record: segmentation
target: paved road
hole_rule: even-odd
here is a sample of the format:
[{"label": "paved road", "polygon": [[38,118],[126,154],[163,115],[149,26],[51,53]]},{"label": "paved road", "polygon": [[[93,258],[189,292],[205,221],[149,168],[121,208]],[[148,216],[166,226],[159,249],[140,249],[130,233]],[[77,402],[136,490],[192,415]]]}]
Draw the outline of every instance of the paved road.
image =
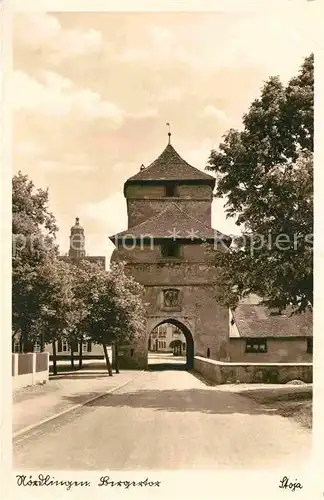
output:
[{"label": "paved road", "polygon": [[39,427],[14,443],[14,468],[19,469],[57,470],[72,469],[94,470],[117,469],[232,468],[249,467],[258,468],[287,465],[292,466],[308,460],[311,443],[311,433],[292,421],[273,414],[249,399],[235,393],[207,386],[187,371],[145,371],[133,381],[116,392]]}]

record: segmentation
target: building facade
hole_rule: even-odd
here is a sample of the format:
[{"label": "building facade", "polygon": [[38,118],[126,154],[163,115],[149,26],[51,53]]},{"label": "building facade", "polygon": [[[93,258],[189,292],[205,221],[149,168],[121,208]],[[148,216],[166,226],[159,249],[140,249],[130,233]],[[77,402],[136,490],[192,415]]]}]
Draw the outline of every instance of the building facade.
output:
[{"label": "building facade", "polygon": [[231,241],[228,237],[211,228],[211,209],[215,179],[211,176],[191,166],[181,158],[170,142],[158,158],[146,168],[142,166],[139,172],[126,181],[124,188],[128,217],[128,229],[110,237],[116,247],[112,255],[112,261],[127,261],[127,272],[145,287],[145,300],[147,304],[146,333],[134,346],[129,346],[123,350],[123,366],[146,368],[150,334],[157,327],[169,322],[181,330],[186,339],[187,361],[188,367],[192,366],[194,354],[206,355],[207,349],[212,359],[229,361],[229,347],[228,310],[217,303],[215,299],[215,290],[217,286],[217,275],[210,250],[219,251],[227,251]]},{"label": "building facade", "polygon": [[252,296],[240,302],[235,311],[230,311],[229,317],[230,347],[230,361],[235,362],[258,363],[295,363],[312,362],[313,354],[313,335],[312,314],[309,312],[293,315],[291,310],[287,309],[280,314],[263,306],[259,297]]},{"label": "building facade", "polygon": [[[149,339],[148,351],[152,352],[164,352],[184,354],[186,353],[186,339],[184,335],[180,329],[173,325],[167,323],[162,325],[157,326],[151,333]],[[174,346],[174,341],[178,341]]]}]

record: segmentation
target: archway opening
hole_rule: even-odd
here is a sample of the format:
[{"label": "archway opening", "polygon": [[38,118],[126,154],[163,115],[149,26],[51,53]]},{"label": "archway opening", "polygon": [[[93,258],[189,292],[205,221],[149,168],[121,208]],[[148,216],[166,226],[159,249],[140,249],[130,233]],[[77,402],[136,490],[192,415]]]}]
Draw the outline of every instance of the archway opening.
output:
[{"label": "archway opening", "polygon": [[148,344],[148,368],[151,370],[163,370],[170,369],[189,370],[193,368],[194,348],[193,336],[188,328],[181,321],[171,318],[162,321],[155,326],[149,335]]}]

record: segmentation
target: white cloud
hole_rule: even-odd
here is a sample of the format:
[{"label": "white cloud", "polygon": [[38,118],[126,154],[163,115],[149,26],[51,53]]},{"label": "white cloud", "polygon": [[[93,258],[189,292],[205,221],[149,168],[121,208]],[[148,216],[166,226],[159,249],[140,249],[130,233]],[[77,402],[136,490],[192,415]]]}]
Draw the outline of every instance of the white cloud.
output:
[{"label": "white cloud", "polygon": [[230,235],[237,235],[241,234],[241,230],[235,223],[235,218],[227,218],[224,211],[225,199],[220,199],[218,198],[213,200],[212,205],[212,227],[217,230],[225,234]]},{"label": "white cloud", "polygon": [[201,116],[204,117],[211,117],[224,121],[228,121],[227,115],[226,114],[223,110],[219,109],[212,105],[207,105],[203,110]]},{"label": "white cloud", "polygon": [[34,140],[24,140],[26,141],[14,142],[13,146],[14,154],[19,157],[28,158],[33,158],[37,156],[43,152],[44,150],[42,146],[39,142],[37,142]]},{"label": "white cloud", "polygon": [[210,152],[214,145],[210,139],[204,139],[198,146],[194,148],[183,148],[183,152],[182,156],[185,158],[188,163],[197,168],[204,171]]},{"label": "white cloud", "polygon": [[115,59],[122,62],[134,62],[145,61],[148,59],[149,55],[148,51],[146,50],[137,49],[133,48],[127,48],[124,50],[119,54],[114,56]]},{"label": "white cloud", "polygon": [[98,222],[102,225],[102,229],[107,232],[107,235],[112,235],[127,228],[127,213],[126,202],[122,192],[118,192],[109,197],[95,202],[90,202],[80,206],[78,212],[83,218]]},{"label": "white cloud", "polygon": [[44,72],[44,78],[45,84],[43,84],[21,71],[16,71],[13,75],[12,87],[13,97],[13,106],[15,110],[19,110],[23,109],[31,111],[37,111],[39,114],[51,117],[62,117],[74,112],[74,117],[93,119],[98,117],[110,119],[112,128],[120,126],[123,121],[125,114],[123,110],[113,103],[102,100],[99,94],[89,89],[78,90],[71,81],[52,72]]},{"label": "white cloud", "polygon": [[170,50],[174,48],[176,42],[176,38],[173,32],[168,28],[164,26],[156,25],[152,25],[148,28],[154,50],[158,50],[162,54],[167,54]]},{"label": "white cloud", "polygon": [[43,160],[38,162],[39,168],[43,170],[48,172],[52,171],[59,172],[65,172],[86,173],[91,172],[95,170],[95,166],[90,164],[67,163],[63,162],[48,160]]},{"label": "white cloud", "polygon": [[177,101],[181,99],[184,93],[184,90],[177,87],[165,87],[167,88],[163,88],[157,96],[157,100],[162,102],[167,101]]},{"label": "white cloud", "polygon": [[146,41],[142,40],[130,49],[128,48],[115,56],[117,60],[150,64],[183,65],[194,71],[209,73],[215,70],[227,68],[242,68],[257,67],[263,69],[266,74],[282,74],[283,78],[288,78],[295,74],[297,68],[301,65],[302,59],[314,49],[314,25],[316,21],[315,12],[308,4],[316,2],[304,2],[304,7],[299,9],[292,8],[282,9],[253,9],[249,12],[224,16],[222,24],[215,26],[215,21],[212,16],[202,22],[180,23],[171,27],[162,25],[148,25],[146,29]]},{"label": "white cloud", "polygon": [[131,118],[138,119],[153,118],[158,116],[158,112],[156,109],[152,108],[147,108],[142,111],[133,113],[128,113],[127,116]]},{"label": "white cloud", "polygon": [[91,29],[87,31],[82,31],[77,29],[69,30],[63,29],[55,16],[47,13],[40,13],[38,14],[21,14],[15,17],[14,28],[15,42],[29,49],[34,50],[40,49],[48,51],[51,62],[58,63],[62,60],[76,56],[94,53],[101,51],[104,46],[104,41],[102,35],[99,31]]}]

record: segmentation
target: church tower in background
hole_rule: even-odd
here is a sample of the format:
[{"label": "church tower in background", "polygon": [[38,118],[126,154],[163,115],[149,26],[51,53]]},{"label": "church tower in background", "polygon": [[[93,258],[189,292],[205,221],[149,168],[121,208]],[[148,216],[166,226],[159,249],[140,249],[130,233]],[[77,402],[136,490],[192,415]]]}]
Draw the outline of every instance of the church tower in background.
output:
[{"label": "church tower in background", "polygon": [[80,224],[79,216],[75,218],[75,224],[71,227],[70,234],[70,242],[68,254],[64,256],[60,256],[59,259],[68,262],[77,262],[81,260],[85,260],[89,262],[95,263],[101,267],[105,268],[106,259],[105,256],[94,256],[86,255],[85,246],[85,235],[84,228]]},{"label": "church tower in background", "polygon": [[71,227],[70,238],[70,246],[68,256],[72,259],[79,259],[85,257],[86,253],[85,252],[85,243],[84,228],[80,225],[79,218],[80,217],[76,217],[75,224]]}]

